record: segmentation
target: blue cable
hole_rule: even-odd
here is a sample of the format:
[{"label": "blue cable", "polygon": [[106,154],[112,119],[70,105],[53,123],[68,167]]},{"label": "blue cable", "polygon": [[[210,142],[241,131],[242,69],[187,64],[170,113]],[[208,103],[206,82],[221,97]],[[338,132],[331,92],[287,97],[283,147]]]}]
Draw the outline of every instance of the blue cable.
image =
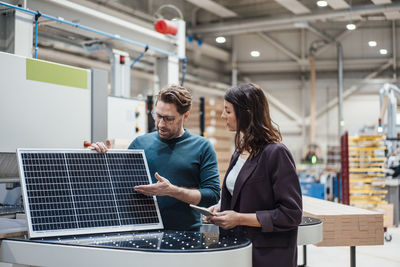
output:
[{"label": "blue cable", "polygon": [[37,49],[38,33],[38,20],[41,15],[42,14],[38,11],[36,15],[35,13],[35,59],[37,59]]},{"label": "blue cable", "polygon": [[137,62],[142,58],[149,48],[148,44],[147,46],[146,44],[145,50],[140,56],[136,58],[130,66],[130,68],[131,70],[136,62]]},{"label": "blue cable", "polygon": [[182,74],[182,78],[181,85],[182,87],[184,84],[185,77],[187,65],[187,58],[183,58]]}]

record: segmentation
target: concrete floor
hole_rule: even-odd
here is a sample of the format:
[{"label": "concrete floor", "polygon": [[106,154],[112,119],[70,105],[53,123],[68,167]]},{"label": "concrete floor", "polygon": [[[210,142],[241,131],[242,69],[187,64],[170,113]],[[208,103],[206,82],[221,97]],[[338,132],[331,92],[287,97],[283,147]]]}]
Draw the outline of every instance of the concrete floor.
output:
[{"label": "concrete floor", "polygon": [[[392,235],[392,242],[385,242],[384,245],[378,246],[364,246],[356,247],[356,267],[400,267],[400,227],[396,228],[388,228],[388,232]],[[312,267],[343,267],[350,266],[350,247],[320,247],[309,245],[307,248],[307,266]],[[302,265],[303,261],[302,247],[299,247],[298,263]]]}]

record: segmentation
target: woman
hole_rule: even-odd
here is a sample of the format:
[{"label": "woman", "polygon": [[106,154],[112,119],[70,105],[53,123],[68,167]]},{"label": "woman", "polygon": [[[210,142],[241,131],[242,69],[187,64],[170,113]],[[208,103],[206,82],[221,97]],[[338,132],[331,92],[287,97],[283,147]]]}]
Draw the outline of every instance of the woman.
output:
[{"label": "woman", "polygon": [[222,232],[228,230],[237,235],[244,235],[252,241],[253,247],[253,267],[266,266],[277,266],[282,267],[297,266],[297,231],[302,215],[302,204],[301,191],[292,156],[288,149],[281,143],[281,135],[278,129],[273,126],[270,116],[268,102],[262,90],[258,85],[250,83],[231,88],[226,92],[222,117],[227,122],[227,128],[231,131],[236,131],[235,142],[236,149],[231,159],[223,186],[220,204],[210,208],[212,212],[217,212],[216,216],[207,217],[208,221],[220,226]]}]

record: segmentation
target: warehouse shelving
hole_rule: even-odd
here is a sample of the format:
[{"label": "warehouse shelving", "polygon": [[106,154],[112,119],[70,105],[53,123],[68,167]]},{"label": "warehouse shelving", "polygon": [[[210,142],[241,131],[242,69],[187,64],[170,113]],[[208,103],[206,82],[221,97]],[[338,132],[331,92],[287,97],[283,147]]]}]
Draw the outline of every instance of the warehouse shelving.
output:
[{"label": "warehouse shelving", "polygon": [[349,192],[350,200],[350,204],[362,208],[375,209],[380,205],[388,204],[385,200],[387,192],[384,188],[385,173],[386,169],[384,168],[385,156],[385,151],[384,136],[377,136],[369,135],[367,136],[357,136],[348,138],[349,144],[348,151],[349,159],[349,182],[350,188]]}]

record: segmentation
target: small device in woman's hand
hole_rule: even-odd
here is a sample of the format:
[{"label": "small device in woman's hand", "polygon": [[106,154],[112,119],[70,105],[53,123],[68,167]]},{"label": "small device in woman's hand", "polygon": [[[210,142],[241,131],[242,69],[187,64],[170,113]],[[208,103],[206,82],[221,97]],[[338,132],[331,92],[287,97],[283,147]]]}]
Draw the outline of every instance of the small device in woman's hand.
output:
[{"label": "small device in woman's hand", "polygon": [[190,204],[190,207],[196,210],[205,216],[214,216],[217,215],[206,208],[197,206],[192,204]]}]

